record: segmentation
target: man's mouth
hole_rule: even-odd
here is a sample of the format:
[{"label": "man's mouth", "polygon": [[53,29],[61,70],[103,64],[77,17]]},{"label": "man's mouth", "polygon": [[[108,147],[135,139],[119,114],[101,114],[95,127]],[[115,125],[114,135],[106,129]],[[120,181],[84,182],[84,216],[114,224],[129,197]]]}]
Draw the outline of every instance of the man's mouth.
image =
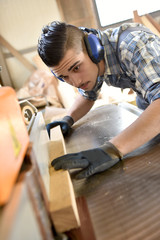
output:
[{"label": "man's mouth", "polygon": [[86,90],[88,88],[89,82],[83,84],[78,88],[84,89],[82,90]]}]

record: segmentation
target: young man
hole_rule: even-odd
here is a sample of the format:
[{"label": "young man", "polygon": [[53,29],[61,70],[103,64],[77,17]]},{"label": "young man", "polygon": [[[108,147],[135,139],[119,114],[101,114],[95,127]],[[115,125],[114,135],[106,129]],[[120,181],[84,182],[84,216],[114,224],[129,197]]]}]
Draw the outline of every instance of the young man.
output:
[{"label": "young man", "polygon": [[143,26],[135,23],[129,24],[124,24],[118,28],[108,29],[103,32],[92,29],[80,29],[74,26],[59,22],[53,22],[49,25],[44,27],[38,44],[38,51],[40,56],[44,62],[51,70],[56,77],[79,89],[80,94],[66,116],[60,121],[55,121],[47,125],[48,134],[53,126],[60,125],[64,135],[67,134],[72,125],[89,111],[97,98],[99,92],[104,81],[109,85],[122,88],[132,88],[137,94],[137,105],[145,110],[136,121],[118,135],[102,146],[73,154],[68,154],[52,161],[52,165],[57,169],[70,169],[81,168],[82,170],[77,174],[77,178],[84,178],[105,170],[116,164],[123,156],[139,147],[160,133],[160,39]]}]

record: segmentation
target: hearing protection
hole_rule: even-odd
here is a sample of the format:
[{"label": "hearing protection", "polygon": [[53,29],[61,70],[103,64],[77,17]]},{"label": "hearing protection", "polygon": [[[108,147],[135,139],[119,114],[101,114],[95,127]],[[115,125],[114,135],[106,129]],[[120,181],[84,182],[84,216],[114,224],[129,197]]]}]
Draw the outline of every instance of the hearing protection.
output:
[{"label": "hearing protection", "polygon": [[80,31],[81,30],[85,33],[84,40],[85,44],[88,54],[92,61],[96,64],[98,63],[103,59],[104,55],[104,48],[101,43],[99,38],[98,38],[96,34],[98,33],[96,29],[92,29],[91,27],[91,29],[83,27],[79,27]]},{"label": "hearing protection", "polygon": [[[84,37],[84,41],[87,51],[88,54],[93,63],[98,64],[104,57],[104,48],[100,41],[101,40],[97,37],[97,33],[98,33],[96,29],[91,29],[83,27],[79,27],[79,29],[83,31],[85,33]],[[61,78],[56,76],[54,72],[52,70],[53,75],[61,81],[63,82],[65,81]]]}]

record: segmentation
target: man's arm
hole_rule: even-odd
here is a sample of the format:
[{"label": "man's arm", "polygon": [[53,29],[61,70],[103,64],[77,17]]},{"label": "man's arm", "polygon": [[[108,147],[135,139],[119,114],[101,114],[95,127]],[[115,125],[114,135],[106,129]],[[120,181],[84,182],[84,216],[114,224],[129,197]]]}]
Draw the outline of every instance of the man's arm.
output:
[{"label": "man's arm", "polygon": [[160,133],[160,99],[158,99],[153,102],[150,105],[140,116],[140,117],[127,128],[118,135],[109,141],[124,155],[134,150],[147,142]]},{"label": "man's arm", "polygon": [[93,101],[86,99],[81,95],[79,95],[76,99],[72,107],[68,110],[67,115],[71,116],[73,118],[74,122],[78,121],[81,118],[86,114],[87,114],[94,104],[94,101]]}]

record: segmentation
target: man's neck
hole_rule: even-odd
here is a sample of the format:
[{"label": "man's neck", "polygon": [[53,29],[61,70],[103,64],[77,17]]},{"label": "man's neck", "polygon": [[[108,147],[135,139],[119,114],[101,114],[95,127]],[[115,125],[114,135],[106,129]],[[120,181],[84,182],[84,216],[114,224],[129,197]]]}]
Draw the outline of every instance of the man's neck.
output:
[{"label": "man's neck", "polygon": [[99,76],[103,76],[105,71],[105,63],[104,59],[102,60],[98,63],[99,67]]}]

